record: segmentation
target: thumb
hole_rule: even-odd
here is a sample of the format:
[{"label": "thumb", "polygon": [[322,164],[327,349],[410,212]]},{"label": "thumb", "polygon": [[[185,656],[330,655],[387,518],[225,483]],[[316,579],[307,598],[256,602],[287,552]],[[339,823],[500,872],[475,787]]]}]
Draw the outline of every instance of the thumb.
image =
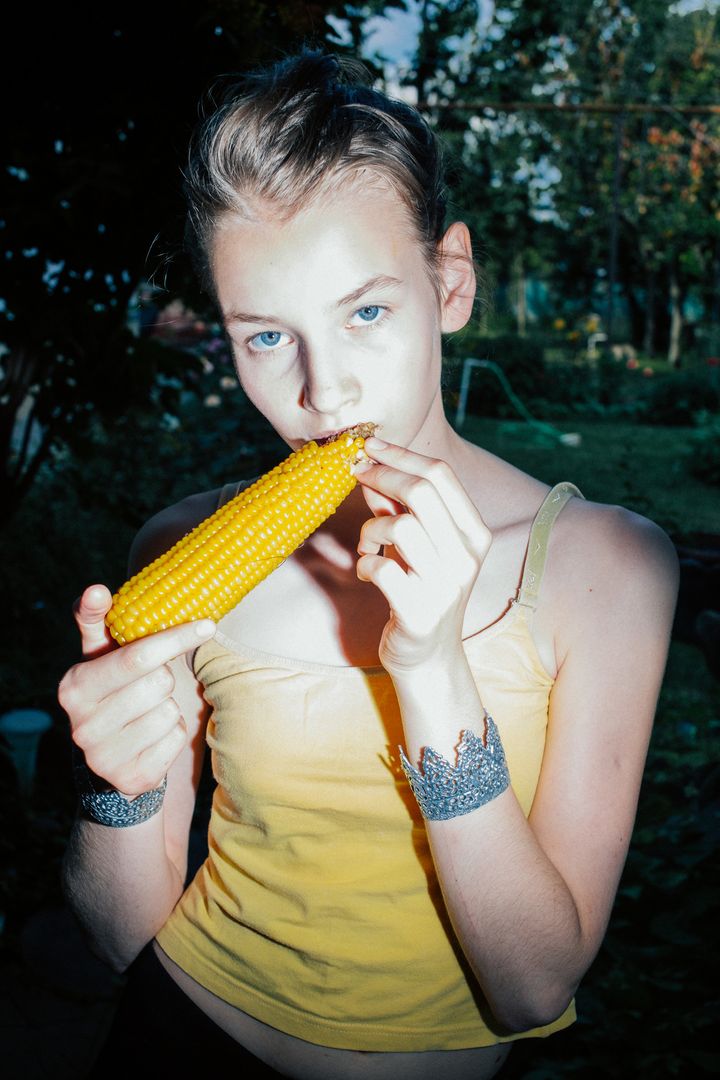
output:
[{"label": "thumb", "polygon": [[89,658],[101,655],[116,646],[104,622],[105,616],[110,609],[112,602],[111,592],[104,585],[98,584],[87,588],[75,602],[73,608],[74,617],[81,636],[82,657]]}]

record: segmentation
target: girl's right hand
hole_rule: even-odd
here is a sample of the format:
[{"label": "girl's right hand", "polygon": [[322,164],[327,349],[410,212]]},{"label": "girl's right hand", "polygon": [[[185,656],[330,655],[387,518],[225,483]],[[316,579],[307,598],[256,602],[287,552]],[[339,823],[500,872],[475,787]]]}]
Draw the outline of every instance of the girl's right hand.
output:
[{"label": "girl's right hand", "polygon": [[74,606],[75,619],[81,634],[83,661],[70,668],[59,685],[58,698],[70,721],[73,741],[83,751],[88,769],[130,799],[158,787],[187,743],[187,730],[184,719],[172,695],[176,683],[168,663],[211,638],[216,625],[209,619],[174,627],[135,641],[121,648],[114,643],[104,622],[105,616],[111,605],[111,595],[105,586],[95,585],[86,589]]}]

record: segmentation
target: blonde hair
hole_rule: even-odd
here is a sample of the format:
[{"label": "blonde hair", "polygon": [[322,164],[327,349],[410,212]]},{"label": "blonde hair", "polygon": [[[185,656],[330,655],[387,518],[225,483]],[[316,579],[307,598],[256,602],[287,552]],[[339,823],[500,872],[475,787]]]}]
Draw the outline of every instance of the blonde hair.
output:
[{"label": "blonde hair", "polygon": [[208,254],[219,217],[228,212],[251,215],[253,204],[269,202],[274,212],[288,217],[335,186],[365,174],[388,183],[404,203],[418,239],[423,246],[431,276],[436,279],[437,245],[444,232],[446,201],[441,148],[433,132],[416,110],[371,88],[369,71],[359,62],[329,54],[307,50],[267,68],[255,71],[230,84],[199,126],[192,139],[185,181],[188,215],[186,239],[204,286],[214,292]]}]

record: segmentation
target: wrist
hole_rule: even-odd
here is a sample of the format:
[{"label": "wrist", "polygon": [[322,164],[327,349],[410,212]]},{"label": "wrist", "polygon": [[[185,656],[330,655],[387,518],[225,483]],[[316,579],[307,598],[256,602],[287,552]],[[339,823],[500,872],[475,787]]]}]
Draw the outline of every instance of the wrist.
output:
[{"label": "wrist", "polygon": [[450,646],[434,647],[425,654],[416,658],[411,663],[384,662],[385,667],[394,683],[396,690],[408,693],[424,693],[427,688],[437,687],[443,689],[453,685],[459,677],[464,682],[468,676],[472,678],[462,642]]},{"label": "wrist", "polygon": [[89,769],[79,748],[73,745],[73,774],[82,816],[90,821],[113,828],[123,828],[140,824],[154,816],[161,810],[167,785],[167,776],[157,788],[136,796],[130,796],[116,789]]},{"label": "wrist", "polygon": [[453,662],[432,662],[392,678],[401,713],[407,754],[412,761],[418,760],[424,746],[432,746],[452,762],[463,729],[480,735],[484,732],[486,712],[464,653],[460,656],[453,658]]},{"label": "wrist", "polygon": [[423,816],[430,821],[444,820],[465,815],[498,798],[509,787],[510,779],[502,743],[493,719],[488,714],[486,718],[484,738],[466,729],[462,733],[457,749],[456,761],[440,753],[433,747],[425,746],[417,769],[399,747],[401,764]]}]

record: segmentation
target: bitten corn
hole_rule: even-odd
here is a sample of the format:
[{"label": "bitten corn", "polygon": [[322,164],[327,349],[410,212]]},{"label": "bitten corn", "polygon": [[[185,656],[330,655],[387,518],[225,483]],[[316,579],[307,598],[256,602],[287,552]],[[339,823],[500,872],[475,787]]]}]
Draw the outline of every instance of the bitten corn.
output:
[{"label": "bitten corn", "polygon": [[217,621],[296,550],[336,509],[357,484],[350,466],[361,458],[365,438],[371,435],[376,425],[362,424],[325,443],[309,442],[208,517],[165,553],[124,584],[116,594],[105,620],[112,636],[120,645],[184,622],[208,618]]}]

